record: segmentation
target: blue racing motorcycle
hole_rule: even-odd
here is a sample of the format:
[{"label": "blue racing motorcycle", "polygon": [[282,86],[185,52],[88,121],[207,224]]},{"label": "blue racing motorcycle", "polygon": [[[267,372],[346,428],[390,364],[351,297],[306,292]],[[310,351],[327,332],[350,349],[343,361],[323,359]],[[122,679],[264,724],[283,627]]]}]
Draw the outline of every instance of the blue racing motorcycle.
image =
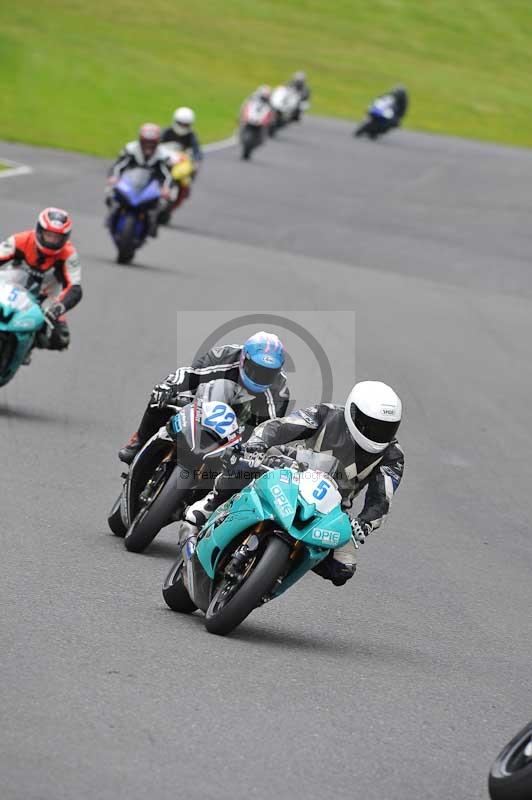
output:
[{"label": "blue racing motorcycle", "polygon": [[[264,473],[222,505],[212,514],[198,534],[181,543],[181,553],[168,575],[163,587],[163,598],[172,610],[188,614],[200,608],[204,613],[207,631],[221,635],[229,634],[257,607],[283,593],[326,557],[331,551],[348,543],[352,535],[350,520],[341,507],[341,496],[333,476],[338,466],[338,461],[329,455],[298,448],[296,459],[275,457],[268,467],[269,454],[259,470]],[[276,467],[284,459],[288,466]]]},{"label": "blue racing motorcycle", "polygon": [[0,386],[7,384],[14,376],[27,357],[34,343],[36,334],[44,327],[46,323],[44,315],[35,296],[24,286],[27,276],[21,269],[4,269],[0,274]]},{"label": "blue racing motorcycle", "polygon": [[118,250],[117,263],[128,264],[133,259],[135,252],[145,241],[150,231],[153,219],[157,212],[161,195],[160,183],[154,178],[152,170],[141,167],[136,167],[123,173],[118,182],[114,187],[113,205],[108,222],[109,229]]},{"label": "blue racing motorcycle", "polygon": [[375,100],[368,110],[366,119],[357,127],[353,134],[356,139],[366,135],[369,139],[374,140],[395,127],[398,127],[400,121],[396,115],[392,97],[388,95]]}]

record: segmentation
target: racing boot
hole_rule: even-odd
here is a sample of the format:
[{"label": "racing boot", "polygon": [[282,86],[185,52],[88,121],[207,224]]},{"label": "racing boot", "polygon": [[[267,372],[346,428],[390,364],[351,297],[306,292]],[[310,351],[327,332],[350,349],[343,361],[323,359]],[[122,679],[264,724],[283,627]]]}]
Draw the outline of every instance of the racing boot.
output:
[{"label": "racing boot", "polygon": [[336,586],[342,586],[353,576],[356,570],[356,549],[352,540],[345,545],[329,553],[327,557],[316,565],[312,570],[321,577],[332,582]]},{"label": "racing boot", "polygon": [[120,460],[126,464],[130,465],[141,448],[142,444],[139,440],[138,432],[135,432],[130,438],[127,444],[120,450],[118,455]]},{"label": "racing boot", "polygon": [[194,548],[200,530],[214,510],[214,501],[215,493],[210,491],[205,497],[189,506],[180,525],[179,530],[178,542],[180,548],[186,547],[189,541]]}]

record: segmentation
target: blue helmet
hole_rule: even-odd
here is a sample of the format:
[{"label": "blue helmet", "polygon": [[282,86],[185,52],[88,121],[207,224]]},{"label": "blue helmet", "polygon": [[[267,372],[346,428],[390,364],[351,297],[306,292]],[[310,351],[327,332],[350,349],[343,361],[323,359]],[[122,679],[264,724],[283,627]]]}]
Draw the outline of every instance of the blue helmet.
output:
[{"label": "blue helmet", "polygon": [[252,393],[257,394],[263,393],[272,385],[282,368],[285,358],[283,345],[275,334],[260,332],[255,334],[244,343],[240,359],[240,379],[244,387]]}]

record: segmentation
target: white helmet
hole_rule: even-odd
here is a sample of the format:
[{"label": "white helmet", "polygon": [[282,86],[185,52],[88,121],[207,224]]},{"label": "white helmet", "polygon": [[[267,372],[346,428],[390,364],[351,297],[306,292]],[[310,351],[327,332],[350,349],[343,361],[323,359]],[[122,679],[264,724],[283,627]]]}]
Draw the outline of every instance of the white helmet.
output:
[{"label": "white helmet", "polygon": [[192,109],[185,107],[180,107],[175,110],[173,118],[173,127],[176,133],[182,135],[188,133],[191,129],[195,121],[195,115]]},{"label": "white helmet", "polygon": [[402,413],[402,406],[401,401],[393,389],[386,384],[376,381],[364,381],[356,384],[351,391],[347,399],[344,412],[346,424],[353,439],[364,451],[371,453],[379,453],[383,451],[394,437],[400,424]]}]

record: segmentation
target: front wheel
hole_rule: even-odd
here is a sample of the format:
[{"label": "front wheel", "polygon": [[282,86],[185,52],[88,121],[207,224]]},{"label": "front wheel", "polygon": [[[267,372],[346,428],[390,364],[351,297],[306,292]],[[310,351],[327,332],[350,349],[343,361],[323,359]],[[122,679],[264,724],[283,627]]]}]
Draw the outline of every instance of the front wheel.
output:
[{"label": "front wheel", "polygon": [[184,584],[183,577],[184,560],[181,555],[171,569],[164,583],[162,592],[164,600],[170,609],[176,612],[189,614],[194,612],[198,608],[190,597]]},{"label": "front wheel", "polygon": [[193,481],[192,475],[189,477],[179,474],[185,470],[178,465],[172,471],[167,479],[156,487],[154,496],[150,498],[146,505],[140,509],[125,536],[124,542],[127,550],[138,553],[144,551],[157,535],[162,528],[170,522],[173,514],[178,508],[185,496]]},{"label": "front wheel", "polygon": [[290,546],[277,536],[272,536],[268,539],[262,554],[254,565],[248,577],[234,591],[234,586],[225,576],[217,589],[206,612],[205,623],[206,628],[211,634],[226,635],[236,628],[260,603],[262,599],[273,587],[277,579],[285,570],[290,554]]},{"label": "front wheel", "polygon": [[254,148],[258,146],[258,134],[248,126],[241,132],[241,156],[243,160],[249,160],[249,159]]},{"label": "front wheel", "polygon": [[129,264],[133,258],[135,251],[134,240],[135,242],[135,234],[136,220],[134,216],[128,215],[125,220],[122,228],[116,238],[117,248],[118,246],[117,262],[121,264]]},{"label": "front wheel", "polygon": [[353,131],[353,135],[355,138],[359,138],[365,135],[369,136],[372,130],[372,120],[367,118],[364,122]]},{"label": "front wheel", "polygon": [[532,721],[516,735],[512,740],[502,751],[496,759],[491,768],[489,778],[489,792],[492,800],[530,800],[532,796]]}]

